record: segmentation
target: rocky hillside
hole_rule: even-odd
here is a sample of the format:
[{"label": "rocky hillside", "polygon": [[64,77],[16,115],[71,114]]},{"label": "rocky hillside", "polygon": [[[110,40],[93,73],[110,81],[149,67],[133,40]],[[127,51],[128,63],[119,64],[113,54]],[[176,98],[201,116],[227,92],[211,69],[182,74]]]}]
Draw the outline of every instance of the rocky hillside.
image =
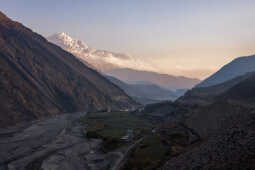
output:
[{"label": "rocky hillside", "polygon": [[200,100],[207,101],[207,105],[201,105],[197,107],[186,121],[187,125],[192,128],[199,132],[203,136],[208,136],[209,132],[217,130],[221,126],[224,119],[228,120],[228,117],[239,114],[243,112],[246,113],[249,109],[254,108],[255,100],[254,94],[255,90],[254,85],[255,81],[255,77],[254,73],[250,73],[249,75],[243,76],[238,79],[234,79],[238,82],[234,82],[234,80],[231,80],[232,84],[231,87],[227,84],[221,87],[229,87],[219,93],[215,92],[208,93],[210,92],[208,90],[207,96],[200,97]]},{"label": "rocky hillside", "polygon": [[255,151],[254,142],[254,132],[255,128],[254,124],[255,116],[254,105],[255,101],[254,94],[255,87],[254,86],[255,76],[251,74],[251,76],[237,83],[217,96],[212,103],[204,106],[199,106],[194,109],[190,115],[186,118],[185,125],[197,132],[201,138],[201,143],[194,146],[191,146],[189,150],[175,157],[170,159],[162,169],[162,170],[169,169],[178,170],[195,169],[208,170],[243,169],[255,169],[255,164],[254,155]]},{"label": "rocky hillside", "polygon": [[255,116],[254,112],[246,112],[244,111],[230,117],[223,122],[224,126],[219,129],[212,135],[202,142],[201,145],[191,147],[190,150],[171,159],[160,169],[163,170],[185,170],[189,169],[212,170],[224,170],[228,169],[235,170],[242,170],[255,169],[255,162],[254,157],[255,149],[254,144],[255,136],[254,132],[255,132],[254,120]]},{"label": "rocky hillside", "polygon": [[42,118],[49,115],[66,112],[87,111],[91,110],[112,109],[123,109],[133,107],[136,103],[120,89],[95,71],[89,68],[70,54],[59,47],[50,43],[41,36],[33,32],[19,23],[7,18],[4,14],[0,13],[0,80],[0,111],[0,126],[5,126],[14,124],[19,122]]}]

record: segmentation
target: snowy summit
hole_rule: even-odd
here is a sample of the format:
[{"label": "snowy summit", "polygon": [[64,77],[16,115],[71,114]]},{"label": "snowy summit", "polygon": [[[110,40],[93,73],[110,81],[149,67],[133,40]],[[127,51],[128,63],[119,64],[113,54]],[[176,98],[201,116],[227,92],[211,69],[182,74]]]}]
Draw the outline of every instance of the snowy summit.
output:
[{"label": "snowy summit", "polygon": [[66,33],[62,32],[63,33],[58,33],[54,34],[48,38],[49,41],[59,46],[65,50],[71,53],[79,59],[90,66],[99,71],[103,72],[107,70],[115,69],[120,68],[127,68],[140,70],[144,70],[153,71],[155,70],[153,66],[132,56],[124,54],[111,52],[104,50],[97,50],[89,47],[87,44],[80,40],[76,40],[74,39]]}]

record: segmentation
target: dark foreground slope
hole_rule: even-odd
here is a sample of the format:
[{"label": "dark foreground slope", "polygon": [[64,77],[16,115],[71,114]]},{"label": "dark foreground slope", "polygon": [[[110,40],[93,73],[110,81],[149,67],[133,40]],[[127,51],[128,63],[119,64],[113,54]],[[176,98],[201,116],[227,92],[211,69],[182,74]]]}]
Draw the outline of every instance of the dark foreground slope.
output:
[{"label": "dark foreground slope", "polygon": [[169,160],[162,170],[189,170],[193,169],[208,170],[224,170],[228,169],[235,170],[249,170],[255,169],[255,147],[254,143],[255,137],[255,121],[254,123],[255,114],[253,113],[242,112],[229,119],[229,121],[225,122],[225,126],[218,130],[215,134],[211,136],[198,147],[196,147],[187,152]]},{"label": "dark foreground slope", "polygon": [[228,91],[221,95],[221,97],[223,100],[227,100],[233,103],[247,106],[254,107],[255,105],[255,76],[254,74],[243,81],[242,81],[231,88]]},{"label": "dark foreground slope", "polygon": [[19,23],[13,21],[6,17],[4,14],[0,13],[0,92],[0,126],[5,126],[24,121],[35,119],[42,118],[48,115],[64,112],[68,112],[85,111],[107,109],[122,109],[132,107],[135,103],[120,89],[95,71],[86,66],[70,54],[63,50],[57,46],[50,43],[41,36],[33,32]]},{"label": "dark foreground slope", "polygon": [[198,107],[190,117],[186,120],[185,124],[199,134],[202,140],[201,145],[192,148],[188,151],[174,158],[170,159],[162,169],[183,170],[190,169],[213,170],[226,170],[224,169],[238,170],[255,169],[255,147],[254,143],[255,137],[255,112],[254,108],[255,100],[254,94],[255,90],[254,81],[255,83],[255,76],[252,76],[238,83],[217,97],[213,103],[205,106]]}]

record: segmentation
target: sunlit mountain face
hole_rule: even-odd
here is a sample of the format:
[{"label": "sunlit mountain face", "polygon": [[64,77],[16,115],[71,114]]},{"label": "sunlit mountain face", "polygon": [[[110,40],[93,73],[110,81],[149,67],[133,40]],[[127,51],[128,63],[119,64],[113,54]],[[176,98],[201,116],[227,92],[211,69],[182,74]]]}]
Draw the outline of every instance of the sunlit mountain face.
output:
[{"label": "sunlit mountain face", "polygon": [[140,70],[145,70],[156,71],[156,69],[150,64],[140,60],[130,55],[118,53],[111,52],[104,50],[99,50],[89,47],[87,44],[80,40],[76,40],[71,37],[66,33],[62,32],[63,33],[57,33],[49,37],[48,38],[49,41],[56,44],[66,50],[70,52],[80,59],[81,60],[86,62],[94,68],[99,71],[103,72],[107,70],[115,69],[120,68],[128,68]]}]

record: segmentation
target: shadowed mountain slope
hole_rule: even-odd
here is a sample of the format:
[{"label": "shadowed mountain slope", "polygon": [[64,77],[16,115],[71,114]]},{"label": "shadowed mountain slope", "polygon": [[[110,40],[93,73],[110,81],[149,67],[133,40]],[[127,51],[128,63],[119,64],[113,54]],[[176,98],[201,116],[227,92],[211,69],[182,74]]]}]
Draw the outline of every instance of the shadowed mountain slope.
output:
[{"label": "shadowed mountain slope", "polygon": [[[250,78],[255,75],[255,72],[250,72],[252,73],[246,73],[245,75],[239,76],[230,80],[227,81],[213,86],[205,87],[197,87],[192,89],[185,93],[185,95],[179,98],[177,101],[181,103],[190,104],[195,104],[204,105],[212,103],[216,100],[217,97],[222,95],[226,92],[233,87],[246,80]],[[250,83],[246,83],[244,84],[248,84]]]},{"label": "shadowed mountain slope", "polygon": [[50,43],[41,36],[33,32],[19,23],[7,18],[4,14],[0,13],[0,80],[0,111],[0,126],[10,125],[19,122],[42,118],[48,115],[67,112],[85,111],[107,109],[121,109],[133,107],[136,103],[120,89],[94,70],[89,68],[69,53],[63,50],[59,47]]},{"label": "shadowed mountain slope", "polygon": [[196,86],[197,87],[206,87],[211,86],[222,83],[228,80],[230,80],[238,76],[244,75],[246,73],[255,71],[255,66],[254,68],[255,62],[255,55],[251,55],[253,56],[241,57],[235,59],[231,62],[222,67],[221,69]]},{"label": "shadowed mountain slope", "polygon": [[185,124],[190,128],[197,132],[201,137],[201,144],[190,148],[190,150],[171,159],[166,163],[162,170],[168,169],[177,170],[195,169],[208,170],[220,170],[231,169],[235,170],[250,169],[254,169],[255,165],[254,152],[255,154],[254,140],[255,134],[254,136],[255,128],[254,124],[255,116],[255,112],[254,108],[255,100],[254,94],[255,90],[255,76],[251,74],[251,76],[235,84],[230,88],[219,95],[215,98],[212,104],[197,107],[190,116],[186,119]]},{"label": "shadowed mountain slope", "polygon": [[[221,126],[223,121],[229,119],[227,118],[235,115],[243,113],[241,112],[247,113],[247,110],[254,108],[255,104],[255,87],[254,85],[255,81],[255,77],[254,73],[250,73],[245,76],[241,76],[237,79],[230,80],[229,82],[218,86],[221,87],[229,87],[219,93],[215,92],[216,95],[213,95],[213,91],[206,96],[200,97],[200,100],[207,101],[207,105],[201,105],[195,110],[193,110],[193,114],[188,118],[186,123],[191,127],[197,131],[200,132],[202,136],[207,136],[210,131],[215,131]],[[230,88],[229,83],[232,83]],[[193,99],[188,99],[191,101]],[[192,98],[195,100],[195,97]],[[184,98],[185,101],[185,95]],[[186,102],[187,104],[187,99]]]}]

